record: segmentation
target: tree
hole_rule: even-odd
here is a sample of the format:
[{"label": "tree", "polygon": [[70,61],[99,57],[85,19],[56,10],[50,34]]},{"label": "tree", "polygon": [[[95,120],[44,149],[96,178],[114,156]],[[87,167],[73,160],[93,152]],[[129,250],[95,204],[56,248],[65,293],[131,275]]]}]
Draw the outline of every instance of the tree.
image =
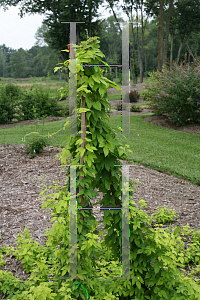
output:
[{"label": "tree", "polygon": [[0,46],[0,50],[1,54],[0,61],[0,67],[1,77],[6,77],[4,78],[10,77],[12,77],[11,76],[10,59],[13,53],[13,49],[10,48],[5,46],[5,44],[1,45]]},{"label": "tree", "polygon": [[166,65],[167,50],[168,48],[169,32],[170,24],[171,13],[173,5],[174,0],[170,0],[170,2],[168,12],[167,18],[166,29],[165,45],[164,50],[163,61],[163,65]]},{"label": "tree", "polygon": [[[50,0],[46,1],[36,0],[27,0],[23,1],[19,0],[0,0],[0,7],[3,7],[5,11],[9,6],[16,6],[21,3],[20,12],[20,17],[22,18],[24,14],[28,13],[33,14],[37,13],[47,15],[49,16],[42,22],[48,27],[48,31],[44,31],[43,36],[44,36],[44,40],[55,53],[59,52],[62,62],[69,58],[68,53],[60,51],[66,49],[69,42],[69,24],[61,24],[60,21],[67,21],[86,22],[83,24],[78,23],[76,26],[77,30],[77,43],[80,44],[80,41],[86,39],[86,34],[85,29],[88,29],[90,35],[99,35],[101,28],[103,20],[97,20],[93,22],[93,18],[98,17],[97,12],[99,6],[104,0],[70,0],[64,1],[60,0],[56,1]],[[41,32],[37,33],[39,39]],[[66,72],[67,78],[68,76],[68,72]]]},{"label": "tree", "polygon": [[182,0],[176,2],[177,10],[178,14],[177,21],[177,26],[178,32],[181,38],[181,41],[177,57],[176,64],[178,65],[181,50],[183,46],[187,41],[192,32],[196,33],[199,32],[200,28],[199,20],[200,16],[200,4],[198,0],[192,0],[194,1],[188,0]]},{"label": "tree", "polygon": [[[170,24],[171,13],[173,5],[173,0],[150,0],[145,3],[147,13],[148,12],[152,16],[154,16],[159,17],[158,32],[158,69],[161,73],[162,69],[162,67],[163,63],[165,65],[166,64],[166,60],[168,45],[169,36]],[[163,34],[164,30],[164,22],[166,18],[166,28],[165,47],[164,44],[164,38]],[[168,6],[169,4],[169,8],[167,8]]]},{"label": "tree", "polygon": [[[177,0],[172,3],[173,1],[167,1],[159,0],[159,3],[163,2],[164,15],[164,19],[166,19],[166,10],[165,6],[169,4],[166,28],[165,48],[163,60],[163,65],[166,62],[165,57],[167,55],[166,51],[167,47],[169,32],[171,37],[171,48],[170,61],[172,62],[173,38],[176,30],[177,32],[177,36],[180,36],[181,39],[177,56],[176,64],[178,64],[180,56],[181,51],[183,46],[187,41],[192,32],[198,32],[199,28],[200,4],[198,0],[192,0],[194,1],[186,0]],[[158,0],[148,0],[146,6],[147,4],[147,11],[151,11],[151,15],[159,16],[158,7]],[[162,36],[159,41],[162,42]],[[161,47],[161,45],[158,46]]]},{"label": "tree", "polygon": [[163,8],[164,0],[159,0],[159,18],[158,35],[158,71],[160,72],[162,71],[163,57],[163,40],[164,20],[164,15]]},{"label": "tree", "polygon": [[6,55],[4,49],[0,49],[0,77],[5,77],[6,62]]},{"label": "tree", "polygon": [[28,64],[28,58],[30,57],[30,53],[29,55],[28,52],[21,48],[19,49],[14,51],[14,52],[11,58],[10,63],[12,70],[12,77],[17,78],[28,77],[28,75],[31,75],[30,68]]},{"label": "tree", "polygon": [[48,45],[44,40],[45,33],[47,33],[48,29],[48,27],[44,22],[41,27],[38,28],[35,35],[36,41],[35,46],[43,46]]},{"label": "tree", "polygon": [[[132,12],[133,8],[137,13],[136,18],[136,22],[138,22],[138,10],[140,7],[141,13],[141,27],[142,37],[141,54],[140,51],[140,46],[138,38],[138,23],[137,26],[137,36],[138,54],[138,58],[140,65],[140,81],[142,84],[143,80],[143,75],[144,71],[143,64],[144,57],[143,44],[144,40],[143,38],[148,16],[147,17],[145,21],[145,25],[144,26],[143,19],[143,0],[139,1],[134,1],[134,3],[133,4],[133,0],[126,0],[123,2],[127,5],[121,5],[122,8],[126,13],[129,19],[129,22],[133,22]],[[115,2],[115,4],[119,2],[119,0],[107,0],[108,4],[108,5],[112,11],[115,18],[117,22],[119,22],[113,8],[114,4]],[[133,28],[133,24],[131,23],[132,32],[133,36],[133,49],[134,67],[136,63],[135,58],[135,54],[134,47],[135,37]],[[134,73],[132,68],[132,64],[130,62],[131,74],[132,72],[133,82],[134,80]],[[118,24],[121,33],[122,35],[122,31],[120,27],[120,24]],[[131,1],[131,5],[129,5],[130,3]]]},{"label": "tree", "polygon": [[[121,53],[122,43],[120,33],[118,29],[118,25],[114,23],[115,19],[114,16],[111,16],[107,18],[103,24],[102,29],[102,33],[100,37],[100,48],[103,53],[108,64],[117,64],[121,65]],[[112,69],[110,66],[109,71],[106,67],[104,72],[110,71],[110,77],[112,73]],[[117,80],[117,75],[118,69],[116,66],[115,71],[116,78]],[[123,18],[119,18],[120,21],[123,21]],[[111,79],[111,78],[112,77],[108,78]]]}]

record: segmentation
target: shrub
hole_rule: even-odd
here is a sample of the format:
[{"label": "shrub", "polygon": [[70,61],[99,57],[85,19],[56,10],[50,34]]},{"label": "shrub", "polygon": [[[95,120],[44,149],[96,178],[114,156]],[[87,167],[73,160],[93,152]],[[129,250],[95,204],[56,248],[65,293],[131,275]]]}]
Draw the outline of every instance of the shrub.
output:
[{"label": "shrub", "polygon": [[195,68],[196,59],[191,67],[188,65],[183,66],[183,62],[179,67],[172,65],[170,71],[164,66],[163,73],[159,73],[151,75],[157,78],[157,82],[153,85],[145,87],[149,90],[148,96],[148,100],[152,102],[150,102],[150,107],[155,114],[159,116],[164,115],[170,120],[178,126],[183,126],[189,123],[200,123],[200,100],[199,96],[200,86],[199,73],[200,64]]},{"label": "shrub", "polygon": [[[133,112],[140,112],[144,109],[140,107],[135,105],[131,105],[130,107],[130,111]],[[117,110],[120,111],[121,111],[121,103],[118,103],[116,107]],[[127,106],[127,105],[123,103],[122,106],[122,110],[126,110]]]},{"label": "shrub", "polygon": [[131,102],[129,103],[138,102],[139,98],[140,98],[140,94],[136,91],[135,90],[131,90],[130,95],[128,92],[125,96],[125,102]]},{"label": "shrub", "polygon": [[24,93],[20,104],[20,108],[23,114],[23,120],[29,120],[34,119],[34,114],[32,110],[33,106],[36,108],[36,111],[39,118],[43,116],[43,115],[55,117],[59,117],[63,116],[63,111],[60,107],[55,99],[49,99],[48,94],[42,91],[38,91],[37,88],[35,91],[27,92]]},{"label": "shrub", "polygon": [[116,109],[119,111],[120,111],[122,107],[122,110],[126,110],[126,106],[123,102],[122,106],[121,103],[119,103],[116,105]]},{"label": "shrub", "polygon": [[27,146],[25,146],[25,148],[28,154],[32,156],[36,156],[36,154],[39,154],[43,149],[45,147],[48,145],[47,141],[42,137],[38,137],[34,136],[34,135],[33,133],[32,141],[29,142]]},{"label": "shrub", "polygon": [[174,211],[170,212],[170,210],[168,210],[165,206],[164,208],[160,208],[158,207],[155,212],[155,213],[152,214],[153,219],[159,224],[164,224],[169,222],[174,221],[174,216],[178,217],[178,213]]},{"label": "shrub", "polygon": [[150,94],[147,92],[146,91],[143,95],[143,99],[144,101],[148,101],[149,99]]},{"label": "shrub", "polygon": [[[22,141],[26,141],[27,145],[24,147],[27,153],[32,156],[36,156],[36,154],[39,154],[43,149],[45,147],[50,144],[48,142],[47,140],[49,139],[42,137],[37,130],[38,130],[38,122],[36,121],[35,127],[35,131],[30,133],[31,134],[26,134]],[[37,117],[36,109],[33,106],[32,112],[33,110],[34,118],[35,119],[37,119],[38,115]],[[43,116],[43,128],[44,130],[44,126],[45,116]],[[29,138],[25,139],[27,135],[28,137]],[[32,136],[32,140],[31,138]]]},{"label": "shrub", "polygon": [[138,105],[139,106],[133,105],[130,106],[130,111],[133,112],[140,112],[144,109]]},{"label": "shrub", "polygon": [[22,92],[20,88],[19,86],[18,88],[18,86],[11,83],[9,83],[5,85],[5,89],[6,95],[12,99],[12,98],[16,99],[20,99],[19,98]]},{"label": "shrub", "polygon": [[61,93],[60,98],[56,98],[57,101],[61,101],[66,100],[67,97],[69,97],[69,86],[67,86],[64,88],[62,87],[59,89]]},{"label": "shrub", "polygon": [[22,92],[21,93],[21,89],[17,86],[11,83],[7,83],[9,84],[3,85],[1,86],[0,91],[0,123],[3,124],[8,124],[12,123],[13,118],[14,118],[17,116],[15,115],[18,110],[17,105]]}]

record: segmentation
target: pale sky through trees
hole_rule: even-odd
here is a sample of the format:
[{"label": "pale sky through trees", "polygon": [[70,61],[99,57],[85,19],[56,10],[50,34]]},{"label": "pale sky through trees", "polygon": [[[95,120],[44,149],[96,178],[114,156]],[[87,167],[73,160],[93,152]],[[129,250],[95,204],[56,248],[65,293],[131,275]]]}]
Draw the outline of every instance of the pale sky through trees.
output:
[{"label": "pale sky through trees", "polygon": [[[25,50],[29,50],[35,44],[36,40],[34,36],[38,28],[41,27],[43,19],[46,17],[38,14],[30,15],[26,14],[22,19],[20,19],[19,12],[20,4],[16,7],[11,7],[4,12],[3,8],[0,8],[0,45],[5,44],[6,46],[17,50],[22,47]],[[101,6],[98,12],[102,13],[101,14],[100,19],[106,18],[112,15],[112,10],[109,14],[109,9],[105,9],[105,8]],[[124,20],[128,20],[127,15],[121,11],[121,16]],[[115,6],[114,10],[117,15],[119,11]],[[120,0],[120,3],[123,4],[123,0]],[[108,2],[103,2],[106,3]]]},{"label": "pale sky through trees", "polygon": [[[17,50],[22,47],[25,50],[29,50],[35,44],[36,40],[34,37],[37,30],[42,24],[42,22],[45,17],[42,15],[37,14],[31,15],[26,14],[22,19],[20,19],[19,12],[20,5],[16,7],[11,7],[4,12],[3,8],[0,8],[0,45],[5,44],[6,46]],[[101,7],[98,12],[102,12],[100,19],[106,18],[110,16],[108,8],[105,13],[105,8]],[[127,16],[125,14],[121,14],[121,16],[124,16],[124,19],[127,20]],[[115,9],[116,13],[118,11]]]}]

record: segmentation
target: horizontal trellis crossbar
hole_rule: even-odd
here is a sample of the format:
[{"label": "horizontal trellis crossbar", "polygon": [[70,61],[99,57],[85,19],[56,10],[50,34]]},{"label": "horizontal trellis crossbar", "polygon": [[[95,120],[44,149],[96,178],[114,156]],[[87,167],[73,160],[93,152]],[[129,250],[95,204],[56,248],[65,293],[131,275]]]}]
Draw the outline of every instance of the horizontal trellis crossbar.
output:
[{"label": "horizontal trellis crossbar", "polygon": [[122,65],[105,65],[101,64],[103,65],[99,64],[100,65],[91,64],[85,65],[77,64],[77,66],[90,67],[90,66],[93,67],[122,67]]}]

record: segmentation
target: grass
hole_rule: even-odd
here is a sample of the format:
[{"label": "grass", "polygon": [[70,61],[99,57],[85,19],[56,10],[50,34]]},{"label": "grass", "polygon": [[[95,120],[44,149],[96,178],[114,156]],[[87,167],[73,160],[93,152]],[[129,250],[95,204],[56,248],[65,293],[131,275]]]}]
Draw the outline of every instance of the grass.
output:
[{"label": "grass", "polygon": [[[200,155],[199,150],[200,140],[200,136],[181,132],[157,126],[144,121],[144,118],[153,114],[148,114],[144,115],[130,115],[130,134],[134,136],[129,136],[127,139],[130,148],[133,152],[133,156],[128,155],[128,160],[148,167],[168,173],[180,178],[183,178],[196,185],[200,185],[200,171],[199,167],[200,163]],[[0,144],[7,144],[11,143],[16,144],[24,144],[22,138],[27,134],[35,130],[35,125],[28,125],[24,126],[20,125],[12,128],[0,130]],[[66,121],[66,118],[65,120],[47,123],[38,125],[41,134],[46,135],[49,133],[57,132],[63,126]],[[51,141],[51,145],[57,147],[64,148],[69,139],[69,130],[67,127],[65,131],[61,131]],[[121,116],[119,115],[115,116],[111,115],[109,121],[110,126],[114,129],[121,126]],[[60,95],[58,89],[65,83],[57,81],[59,82],[51,82],[52,94]],[[108,94],[108,100],[116,100],[119,94],[121,99],[121,93]],[[63,101],[58,104],[63,107],[69,102],[67,101]],[[44,90],[49,90],[49,83],[47,86],[41,85]],[[145,103],[140,103],[136,105],[145,105]],[[62,141],[64,136],[66,136],[66,140]],[[30,84],[26,83],[26,85],[30,87]],[[26,89],[24,85],[22,89]],[[129,117],[129,116],[124,116],[124,118]]]},{"label": "grass", "polygon": [[[128,160],[158,170],[172,174],[177,177],[182,178],[191,182],[194,184],[200,185],[200,171],[199,167],[200,163],[200,155],[199,150],[200,140],[200,136],[194,135],[156,126],[144,121],[144,118],[152,114],[148,114],[144,115],[130,115],[130,133],[135,135],[127,137],[130,148],[133,152],[133,156],[128,155]],[[23,144],[22,139],[26,134],[35,131],[35,125],[20,126],[22,125],[6,129],[0,130],[0,144]],[[64,132],[63,130],[51,141],[51,145],[57,147],[64,148],[69,140],[69,130],[67,127]],[[67,119],[59,121],[46,123],[44,125],[43,135],[55,132],[62,128]],[[121,126],[121,116],[110,116],[109,122],[110,126],[114,129]],[[43,125],[39,123],[38,127],[42,131]],[[64,136],[66,136],[66,140],[62,141]],[[123,141],[122,137],[119,138]]]}]

